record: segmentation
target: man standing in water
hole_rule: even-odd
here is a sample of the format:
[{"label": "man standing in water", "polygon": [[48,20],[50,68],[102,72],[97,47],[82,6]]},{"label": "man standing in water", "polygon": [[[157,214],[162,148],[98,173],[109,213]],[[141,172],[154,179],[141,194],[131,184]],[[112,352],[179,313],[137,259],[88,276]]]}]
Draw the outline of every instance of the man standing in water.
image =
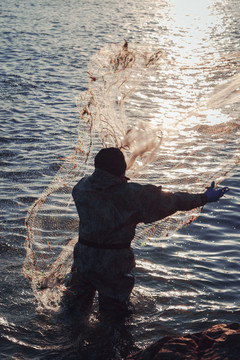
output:
[{"label": "man standing in water", "polygon": [[100,312],[112,312],[126,316],[129,312],[129,298],[134,285],[134,276],[132,272],[135,266],[134,256],[131,244],[135,234],[135,230],[138,223],[150,223],[164,218],[178,211],[186,211],[218,200],[229,190],[228,188],[214,189],[214,182],[206,192],[201,194],[192,194],[180,192],[172,193],[163,191],[161,186],[143,185],[129,182],[125,176],[126,164],[123,153],[118,148],[104,148],[95,156],[95,170],[93,174],[80,180],[73,189],[72,193],[80,219],[79,228],[79,239],[74,249],[74,263],[68,289],[66,293],[70,306],[77,307],[84,313],[90,312],[96,290],[98,292],[99,308]]}]

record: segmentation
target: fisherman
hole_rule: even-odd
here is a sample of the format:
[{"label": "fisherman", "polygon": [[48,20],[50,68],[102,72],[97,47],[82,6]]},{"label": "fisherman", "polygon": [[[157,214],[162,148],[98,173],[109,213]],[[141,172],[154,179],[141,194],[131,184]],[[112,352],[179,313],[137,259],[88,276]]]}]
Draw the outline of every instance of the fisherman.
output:
[{"label": "fisherman", "polygon": [[66,293],[73,307],[77,307],[84,313],[90,313],[96,291],[98,292],[99,312],[112,312],[125,315],[129,315],[129,298],[135,282],[133,271],[135,265],[134,254],[130,244],[134,238],[136,226],[140,223],[151,223],[164,218],[178,211],[187,211],[204,205],[208,202],[214,202],[218,200],[229,190],[228,188],[214,189],[214,181],[204,194],[191,194],[184,192],[178,192],[174,193],[163,191],[161,186],[147,185],[141,185],[137,183],[129,182],[125,175],[126,169],[126,163],[123,153],[117,148],[104,148],[95,156],[95,170],[92,175],[81,179],[74,187],[72,193],[79,216],[79,239],[74,249],[74,262],[69,285]]}]

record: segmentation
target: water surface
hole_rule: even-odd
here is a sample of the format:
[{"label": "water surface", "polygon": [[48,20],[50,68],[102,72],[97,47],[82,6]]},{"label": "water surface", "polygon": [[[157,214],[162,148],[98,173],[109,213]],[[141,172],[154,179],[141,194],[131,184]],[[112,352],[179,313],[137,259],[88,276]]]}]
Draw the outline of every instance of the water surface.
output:
[{"label": "water surface", "polygon": [[[25,239],[26,233],[24,221],[29,207],[49,184],[59,168],[60,160],[73,152],[77,138],[78,113],[75,104],[75,96],[88,88],[87,67],[91,56],[105,45],[111,43],[123,43],[125,38],[131,43],[146,43],[165,50],[175,62],[174,72],[166,67],[160,72],[166,76],[163,83],[164,93],[153,87],[147,91],[162,101],[155,106],[159,115],[170,120],[184,112],[184,107],[194,108],[203,90],[210,93],[215,86],[239,72],[239,36],[240,12],[237,0],[219,1],[194,1],[167,0],[159,2],[150,0],[142,3],[133,0],[117,2],[104,0],[100,3],[93,1],[22,1],[18,3],[11,0],[1,5],[1,104],[1,194],[0,198],[1,216],[1,282],[0,304],[1,308],[0,327],[1,338],[0,351],[2,359],[30,359],[101,358],[120,358],[138,347],[142,347],[166,334],[178,335],[184,332],[200,331],[214,323],[240,321],[239,240],[239,199],[239,168],[221,184],[231,188],[229,195],[217,203],[207,205],[196,221],[169,237],[143,247],[138,244],[134,244],[137,263],[136,274],[136,285],[132,299],[136,308],[136,314],[130,318],[124,326],[118,328],[115,339],[111,329],[97,320],[96,306],[89,324],[79,339],[73,333],[69,320],[36,310],[37,305],[29,280],[23,277],[22,268],[25,257]],[[239,103],[235,103],[221,111],[221,116],[239,122]],[[111,330],[103,332],[100,326]],[[174,93],[175,101],[170,98]]]}]

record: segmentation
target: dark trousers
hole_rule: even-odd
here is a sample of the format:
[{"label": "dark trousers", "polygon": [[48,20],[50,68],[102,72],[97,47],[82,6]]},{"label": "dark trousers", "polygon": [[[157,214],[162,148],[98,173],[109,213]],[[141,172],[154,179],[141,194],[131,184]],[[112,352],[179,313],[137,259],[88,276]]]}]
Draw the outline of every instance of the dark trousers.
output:
[{"label": "dark trousers", "polygon": [[71,279],[65,296],[69,296],[68,303],[71,303],[70,306],[79,308],[84,313],[89,313],[91,309],[96,291],[98,292],[99,310],[102,312],[109,312],[128,313],[128,307],[130,295],[134,285],[135,279],[133,274],[119,274],[112,277],[111,275],[111,271],[107,274],[103,276],[95,273],[80,274],[77,269],[73,266]]}]

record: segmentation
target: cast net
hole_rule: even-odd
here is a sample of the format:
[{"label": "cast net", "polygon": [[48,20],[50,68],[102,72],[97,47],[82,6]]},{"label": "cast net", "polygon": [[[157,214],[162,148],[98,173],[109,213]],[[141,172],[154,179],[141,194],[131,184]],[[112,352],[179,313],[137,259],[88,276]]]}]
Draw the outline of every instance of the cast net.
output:
[{"label": "cast net", "polygon": [[[72,154],[64,158],[60,168],[50,185],[30,208],[26,220],[27,234],[24,273],[31,281],[34,292],[40,304],[51,308],[56,305],[64,288],[63,280],[71,269],[73,248],[78,236],[78,217],[71,194],[72,188],[80,178],[92,173],[94,156],[103,147],[117,146],[124,152],[128,166],[127,175],[132,181],[144,184],[149,183],[162,186],[164,190],[173,191],[203,192],[213,179],[217,184],[234,171],[239,163],[239,145],[240,123],[239,117],[240,83],[239,64],[233,54],[219,59],[209,58],[195,65],[187,65],[172,58],[162,50],[153,51],[146,45],[129,45],[126,41],[123,46],[115,44],[105,46],[91,58],[88,71],[90,87],[77,98],[77,105],[80,115],[77,143]],[[160,241],[194,220],[200,214],[201,208],[186,212],[179,212],[161,221],[149,225],[139,224],[133,246]],[[216,77],[223,82],[215,90]]]}]

